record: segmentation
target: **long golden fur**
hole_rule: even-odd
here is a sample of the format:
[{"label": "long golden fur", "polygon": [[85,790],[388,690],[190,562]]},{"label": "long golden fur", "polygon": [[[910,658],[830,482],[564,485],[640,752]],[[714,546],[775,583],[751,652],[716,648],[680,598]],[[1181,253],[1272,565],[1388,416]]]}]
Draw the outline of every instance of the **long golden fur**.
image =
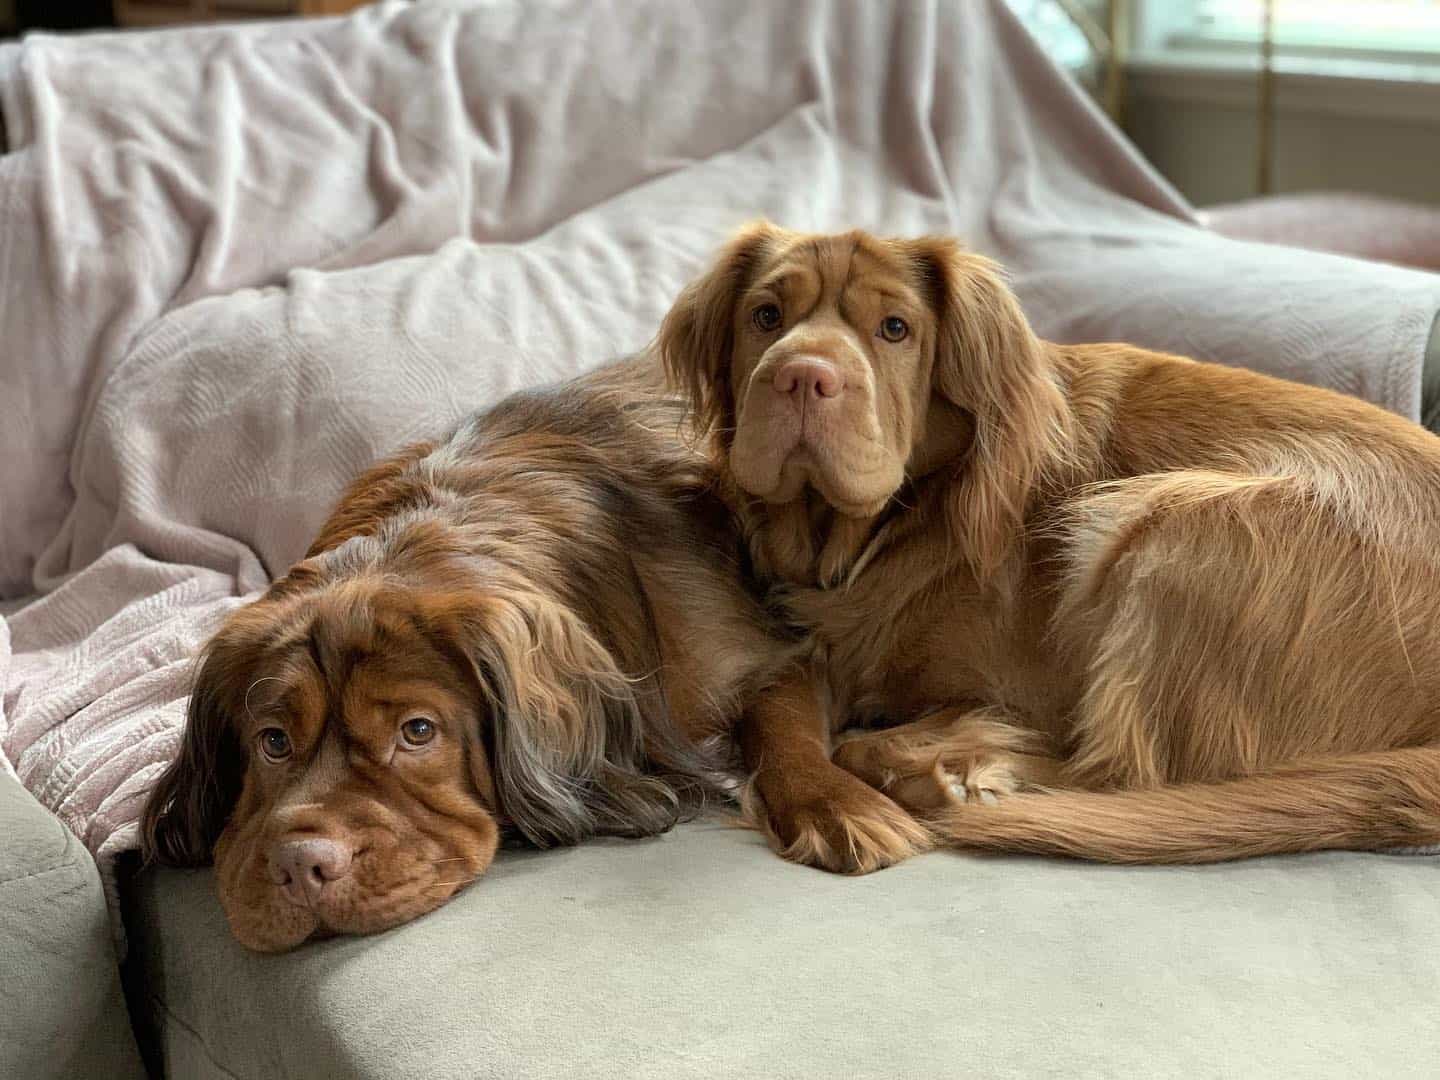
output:
[{"label": "long golden fur", "polygon": [[[255,603],[234,613],[206,648],[196,676],[181,752],[146,804],[141,833],[148,857],[174,866],[215,862],[220,898],[237,939],[256,950],[286,950],[316,934],[368,932],[393,926],[435,908],[488,868],[506,828],[539,846],[570,844],[596,834],[640,836],[661,832],[725,779],[736,740],[782,830],[771,832],[780,848],[800,838],[833,869],[866,870],[872,850],[907,852],[925,843],[925,829],[890,799],[831,762],[819,738],[820,703],[788,637],[750,586],[743,544],[706,459],[685,431],[685,403],[665,393],[658,366],[643,357],[554,390],[520,395],[464,423],[445,439],[408,448],[364,473],[343,496],[306,557]],[[771,730],[791,731],[799,717],[816,737],[774,743]]]},{"label": "long golden fur", "polygon": [[994,265],[945,239],[881,240],[863,233],[809,237],[760,223],[741,232],[668,314],[656,344],[674,378],[687,390],[746,528],[758,570],[771,580],[829,680],[835,726],[856,717],[903,724],[841,742],[834,759],[928,818],[941,841],[968,847],[1055,853],[1109,861],[1198,862],[1285,851],[1433,845],[1440,833],[1440,442],[1414,424],[1339,394],[1123,345],[1059,346],[1037,338]]}]

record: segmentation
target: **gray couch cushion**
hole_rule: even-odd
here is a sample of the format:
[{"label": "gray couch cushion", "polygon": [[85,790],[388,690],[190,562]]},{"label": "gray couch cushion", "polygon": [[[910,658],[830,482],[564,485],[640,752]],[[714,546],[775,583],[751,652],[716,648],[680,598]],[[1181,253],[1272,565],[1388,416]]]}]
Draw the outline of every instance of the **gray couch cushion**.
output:
[{"label": "gray couch cushion", "polygon": [[751,834],[701,822],[654,841],[606,841],[556,853],[503,853],[492,873],[438,913],[370,939],[330,940],[279,957],[248,954],[229,939],[208,872],[147,872],[132,888],[132,956],[147,967],[151,1006],[173,1077],[654,1077],[1147,1076],[1433,1076],[1440,1001],[1440,862],[1363,854],[1292,857],[1196,869],[1122,869],[1034,859],[933,854],[866,878],[839,878],[781,863]]},{"label": "gray couch cushion", "polygon": [[9,773],[0,772],[0,1076],[39,1080],[90,1077],[122,1078],[143,1076],[120,989],[119,975],[105,900],[95,864],[79,840],[37,802]]},{"label": "gray couch cushion", "polygon": [[1437,312],[1430,331],[1422,368],[1422,395],[1421,416],[1423,424],[1433,432],[1440,433],[1440,312]]}]

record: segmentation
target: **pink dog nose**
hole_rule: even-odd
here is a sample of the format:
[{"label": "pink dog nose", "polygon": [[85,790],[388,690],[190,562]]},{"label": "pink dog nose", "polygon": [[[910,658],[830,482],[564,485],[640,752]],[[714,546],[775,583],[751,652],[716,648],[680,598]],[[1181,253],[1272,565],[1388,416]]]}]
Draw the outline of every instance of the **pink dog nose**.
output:
[{"label": "pink dog nose", "polygon": [[272,850],[269,861],[270,876],[292,902],[302,906],[319,898],[326,885],[349,874],[353,851],[347,844],[327,838],[282,841]]},{"label": "pink dog nose", "polygon": [[789,361],[782,365],[774,376],[773,384],[776,391],[783,394],[798,393],[805,397],[814,396],[824,398],[838,397],[843,389],[843,380],[837,368],[825,360],[802,358]]}]

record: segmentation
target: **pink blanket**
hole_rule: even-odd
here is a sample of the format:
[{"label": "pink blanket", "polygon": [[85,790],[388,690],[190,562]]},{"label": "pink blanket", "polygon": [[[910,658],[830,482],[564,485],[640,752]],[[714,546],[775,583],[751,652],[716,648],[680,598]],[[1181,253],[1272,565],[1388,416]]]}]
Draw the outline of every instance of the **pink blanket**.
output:
[{"label": "pink blanket", "polygon": [[11,151],[0,159],[0,290],[7,318],[0,382],[0,622],[0,758],[109,865],[129,845],[144,791],[177,744],[191,655],[221,617],[299,555],[341,484],[375,455],[521,386],[551,379],[643,345],[677,290],[734,224],[760,213],[793,227],[955,232],[1009,264],[1027,311],[1044,334],[1067,340],[1124,339],[1330,385],[1415,417],[1423,343],[1440,302],[1440,277],[1220,238],[1197,226],[1189,209],[1034,46],[998,0],[751,0],[677,4],[661,0],[498,0],[483,4],[384,4],[339,21],[66,39],[35,37],[0,49],[0,98]]}]

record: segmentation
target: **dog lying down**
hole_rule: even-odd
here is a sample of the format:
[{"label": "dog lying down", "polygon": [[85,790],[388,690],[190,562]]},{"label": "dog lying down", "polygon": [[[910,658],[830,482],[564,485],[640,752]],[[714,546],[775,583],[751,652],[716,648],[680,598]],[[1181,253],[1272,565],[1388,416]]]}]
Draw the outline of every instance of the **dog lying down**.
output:
[{"label": "dog lying down", "polygon": [[[1196,862],[1322,848],[1422,848],[1440,841],[1440,440],[1406,420],[1339,394],[1121,345],[1056,346],[1037,338],[993,265],[946,240],[800,235],[759,223],[736,236],[709,274],[685,290],[658,339],[667,366],[685,386],[742,519],[759,575],[778,582],[789,620],[802,628],[821,662],[836,716],[909,722],[841,744],[835,759],[927,819],[941,842],[1127,862]],[[869,852],[873,865],[905,856],[905,845]]]},{"label": "dog lying down", "polygon": [[829,822],[834,804],[849,805],[873,833],[862,845],[914,849],[926,843],[925,829],[892,800],[830,763],[819,735],[825,726],[795,641],[782,633],[750,583],[742,542],[678,397],[665,393],[658,363],[642,357],[553,390],[520,395],[462,424],[446,439],[409,448],[363,474],[344,495],[307,556],[256,602],[233,613],[206,648],[195,679],[181,752],[150,797],[141,825],[146,857],[167,865],[215,864],[219,896],[236,938],[254,950],[283,951],[318,933],[364,933],[391,927],[437,907],[490,866],[505,828],[543,847],[599,835],[657,834],[726,784],[737,730],[749,759],[784,760],[789,750],[768,733],[800,738],[807,753],[758,791],[768,807]]},{"label": "dog lying down", "polygon": [[[221,901],[237,939],[257,950],[286,950],[318,934],[376,932],[434,909],[489,867],[505,829],[541,846],[659,833],[727,784],[737,749],[755,814],[782,855],[836,871],[866,872],[939,844],[1129,861],[1207,861],[1275,851],[1426,845],[1440,841],[1436,559],[1425,542],[1440,517],[1440,450],[1431,435],[1375,408],[1326,392],[1120,346],[1058,347],[1037,340],[992,266],[944,241],[800,236],[760,225],[742,233],[666,317],[657,350],[691,395],[700,432],[645,356],[554,390],[521,395],[369,470],[346,492],[305,559],[223,626],[201,657],[180,755],[153,791],[141,825],[146,857],[168,865],[214,864]],[[852,717],[898,724],[840,742],[832,757],[832,728]]]}]

